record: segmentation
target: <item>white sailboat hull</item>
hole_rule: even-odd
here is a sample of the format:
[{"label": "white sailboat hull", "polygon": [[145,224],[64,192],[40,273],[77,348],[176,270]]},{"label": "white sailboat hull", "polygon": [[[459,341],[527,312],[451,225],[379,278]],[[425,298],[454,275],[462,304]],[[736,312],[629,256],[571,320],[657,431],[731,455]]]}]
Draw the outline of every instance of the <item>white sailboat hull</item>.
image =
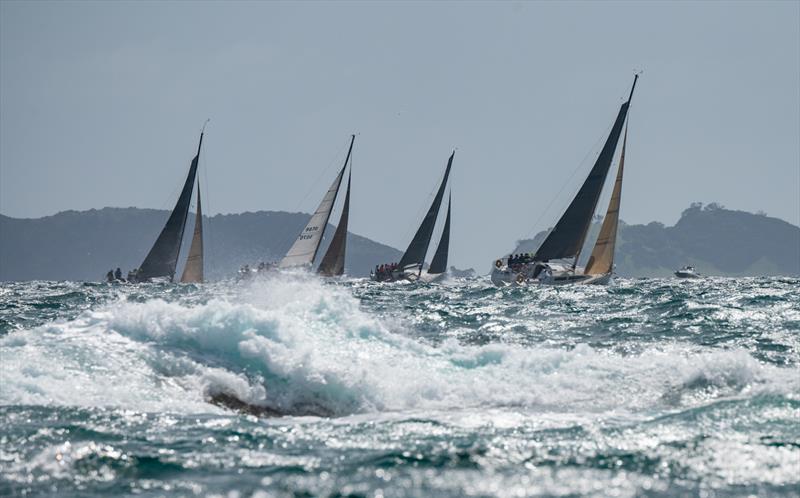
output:
[{"label": "white sailboat hull", "polygon": [[535,265],[522,265],[514,271],[506,266],[495,267],[490,276],[492,283],[498,287],[511,286],[558,286],[575,284],[590,285],[606,285],[610,283],[612,277],[612,273],[593,275],[584,274],[582,268],[560,267],[555,265],[545,265],[551,271],[541,270],[534,279],[533,274]]},{"label": "white sailboat hull", "polygon": [[399,281],[412,282],[431,283],[440,282],[446,279],[448,273],[436,273],[432,274],[425,270],[421,272],[417,269],[413,270],[395,271],[388,275],[384,275],[380,278],[374,273],[370,273],[370,279],[374,281],[387,282],[397,282]]}]

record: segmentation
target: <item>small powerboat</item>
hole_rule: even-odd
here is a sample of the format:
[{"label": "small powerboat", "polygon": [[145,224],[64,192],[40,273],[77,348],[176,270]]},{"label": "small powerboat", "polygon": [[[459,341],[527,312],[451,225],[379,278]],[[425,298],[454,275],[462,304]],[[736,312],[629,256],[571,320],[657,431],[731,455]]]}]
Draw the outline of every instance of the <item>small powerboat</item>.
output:
[{"label": "small powerboat", "polygon": [[675,271],[674,274],[677,278],[692,279],[697,279],[703,277],[696,271],[694,267],[690,266],[685,266],[680,269]]}]

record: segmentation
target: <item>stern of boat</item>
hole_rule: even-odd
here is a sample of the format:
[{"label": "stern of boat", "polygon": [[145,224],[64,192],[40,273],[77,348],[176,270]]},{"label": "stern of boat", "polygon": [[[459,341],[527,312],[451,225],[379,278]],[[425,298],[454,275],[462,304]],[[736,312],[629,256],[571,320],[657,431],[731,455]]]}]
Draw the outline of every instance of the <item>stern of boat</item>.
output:
[{"label": "stern of boat", "polygon": [[504,287],[515,283],[515,275],[506,266],[499,268],[494,267],[490,275],[490,279],[493,284],[498,287]]}]

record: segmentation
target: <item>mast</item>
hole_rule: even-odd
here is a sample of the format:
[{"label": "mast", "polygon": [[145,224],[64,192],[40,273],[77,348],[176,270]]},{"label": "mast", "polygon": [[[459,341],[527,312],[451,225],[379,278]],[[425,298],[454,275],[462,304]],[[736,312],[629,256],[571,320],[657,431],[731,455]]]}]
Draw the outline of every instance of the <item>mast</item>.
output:
[{"label": "mast", "polygon": [[200,136],[197,153],[191,162],[189,172],[176,204],[160,234],[141,265],[137,274],[137,281],[146,281],[154,278],[167,277],[172,281],[174,277],[188,213],[197,170],[204,132],[205,124]]},{"label": "mast", "polygon": [[197,186],[197,206],[194,231],[186,264],[181,278],[181,282],[186,283],[202,283],[204,279],[204,261],[202,211],[201,204],[200,181],[198,177]]},{"label": "mast", "polygon": [[444,226],[440,240],[435,253],[428,270],[428,274],[436,274],[445,273],[447,269],[449,246],[451,207],[451,196],[449,196],[447,212]]},{"label": "mast", "polygon": [[317,209],[305,227],[300,233],[292,246],[279,264],[279,268],[285,268],[311,265],[316,257],[320,245],[342,181],[344,172],[350,159],[355,135],[352,135],[350,144],[344,164],[323,198]]},{"label": "mast", "polygon": [[622,104],[608,137],[593,167],[581,188],[556,225],[538,249],[534,257],[534,261],[548,261],[552,259],[574,258],[573,269],[579,256],[584,242],[604,184],[607,177],[622,130],[638,76],[636,74],[628,101]]},{"label": "mast", "polygon": [[613,261],[617,235],[623,176],[627,136],[627,127],[626,125],[617,175],[609,204],[601,229],[586,267],[584,273],[591,275],[599,275],[610,273],[613,269]]},{"label": "mast", "polygon": [[435,223],[437,218],[450,172],[455,152],[454,150],[448,160],[444,176],[433,202],[430,207],[416,233],[402,257],[398,265],[400,270],[404,270],[406,267],[419,265],[420,269],[423,266],[426,253],[432,236]]},{"label": "mast", "polygon": [[339,276],[344,273],[348,224],[349,214],[350,192],[352,167],[351,169],[347,186],[346,194],[341,216],[335,232],[330,244],[322,260],[318,269],[318,273],[324,276]]}]

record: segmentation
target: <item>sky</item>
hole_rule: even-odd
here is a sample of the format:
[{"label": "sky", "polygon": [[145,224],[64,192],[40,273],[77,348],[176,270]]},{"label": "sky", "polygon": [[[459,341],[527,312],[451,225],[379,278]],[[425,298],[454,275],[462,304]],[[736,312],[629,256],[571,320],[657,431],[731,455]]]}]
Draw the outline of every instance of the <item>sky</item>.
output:
[{"label": "sky", "polygon": [[16,217],[39,217],[70,209],[121,207],[172,208],[184,179],[203,123],[209,118],[200,165],[204,211],[208,214],[271,210],[312,212],[337,172],[352,132],[357,134],[354,148],[350,230],[404,250],[432,199],[451,151],[456,150],[451,181],[453,204],[450,261],[457,266],[483,268],[513,247],[516,240],[553,226],[590,169],[622,101],[627,97],[635,72],[642,71],[631,106],[621,216],[627,223],[675,223],[690,202],[717,202],[729,208],[762,212],[800,225],[800,2],[297,2],[0,2],[0,214]]}]

